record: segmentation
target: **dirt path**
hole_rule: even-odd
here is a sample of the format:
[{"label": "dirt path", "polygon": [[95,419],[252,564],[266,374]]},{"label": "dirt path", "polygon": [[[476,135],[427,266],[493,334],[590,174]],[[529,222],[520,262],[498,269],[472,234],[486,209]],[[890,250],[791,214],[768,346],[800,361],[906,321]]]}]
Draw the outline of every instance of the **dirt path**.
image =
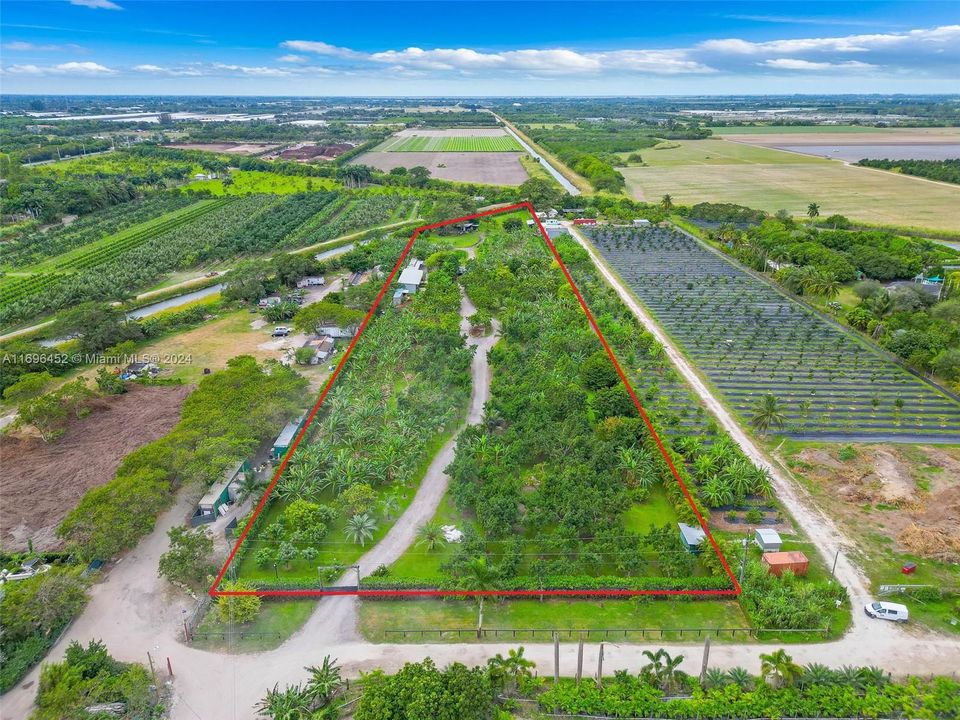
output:
[{"label": "dirt path", "polygon": [[899,628],[873,622],[857,609],[872,597],[867,579],[845,554],[853,546],[832,521],[817,509],[804,490],[794,484],[780,466],[771,462],[754,442],[741,428],[723,404],[716,398],[681,352],[647,311],[636,299],[588,241],[571,223],[564,223],[568,230],[587,252],[602,275],[649,332],[662,344],[669,359],[724,429],[754,463],[770,472],[777,497],[785,506],[816,546],[818,552],[829,568],[836,558],[835,576],[848,590],[854,608],[852,629],[845,638],[850,642],[856,638],[865,642],[876,643],[875,647],[887,649],[890,642],[900,642],[907,637]]},{"label": "dirt path", "polygon": [[[94,589],[90,605],[48,657],[59,660],[70,640],[103,639],[117,659],[145,663],[148,650],[157,661],[160,680],[168,679],[163,666],[169,656],[175,675],[172,720],[248,720],[254,717],[253,706],[273,685],[302,682],[307,676],[304,666],[318,663],[326,654],[338,659],[349,678],[377,667],[393,672],[409,661],[432,657],[440,666],[456,661],[470,665],[481,664],[497,653],[504,654],[522,642],[490,644],[371,644],[356,637],[356,598],[342,597],[324,599],[303,629],[274,651],[242,655],[222,655],[179,644],[180,611],[192,601],[174,593],[156,575],[157,560],[167,546],[166,529],[182,522],[191,505],[189,492],[159,520],[156,529]],[[928,636],[878,621],[866,621],[861,612],[854,611],[854,629],[838,642],[788,646],[795,662],[881,666],[899,676],[907,673],[952,674],[960,664],[960,641]],[[789,483],[776,468],[772,469],[779,495],[811,537],[830,549],[845,541],[828,520],[805,508]],[[759,671],[759,655],[776,646],[754,643],[742,645],[714,645],[710,657],[710,666],[728,669],[740,665],[755,673]],[[604,645],[606,673],[620,668],[636,672],[648,662],[641,651],[663,646],[653,642],[644,644],[617,643]],[[33,702],[39,671],[35,668],[19,686],[2,698],[3,718],[27,718]],[[477,351],[473,365],[474,388],[467,420],[480,417],[488,389],[486,355]],[[417,523],[411,523],[410,530],[399,533],[398,546],[373,548],[360,562],[364,568],[376,567],[375,562],[402,552],[399,543],[411,541]],[[553,673],[553,645],[545,643],[522,643],[542,674]],[[702,655],[699,644],[672,644],[664,646],[672,654],[684,654],[683,671],[698,674]],[[709,405],[734,438],[744,440],[766,467],[771,467],[714,398]],[[865,591],[865,580],[842,555],[836,572],[854,594]],[[597,265],[629,305],[656,334],[658,328],[601,263]],[[576,670],[576,643],[563,643],[560,655],[561,673],[570,677]],[[692,374],[691,382],[705,400],[713,398],[679,354],[674,361]],[[589,644],[583,657],[586,676],[595,670],[598,645]],[[421,522],[433,515],[426,500],[414,513]],[[676,348],[658,335],[674,360]],[[421,484],[447,481],[443,477]],[[473,311],[464,303],[461,313]]]}]

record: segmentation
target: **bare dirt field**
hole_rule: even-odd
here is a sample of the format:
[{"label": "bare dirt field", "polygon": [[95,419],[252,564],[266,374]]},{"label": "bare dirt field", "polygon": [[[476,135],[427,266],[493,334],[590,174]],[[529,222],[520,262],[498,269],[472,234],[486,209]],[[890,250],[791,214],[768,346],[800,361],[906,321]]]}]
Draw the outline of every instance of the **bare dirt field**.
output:
[{"label": "bare dirt field", "polygon": [[[515,186],[524,183],[529,177],[519,160],[521,153],[501,152],[371,152],[365,154],[355,161],[359,164],[364,164],[386,171],[402,166],[407,168],[422,166],[429,169],[432,177],[446,180],[487,184]],[[470,133],[479,132],[472,129]]]},{"label": "bare dirt field", "polygon": [[166,434],[179,421],[181,405],[192,390],[192,386],[144,387],[132,384],[127,394],[94,400],[89,415],[71,424],[62,437],[48,444],[36,437],[4,435],[0,440],[0,450],[5,468],[0,477],[0,540],[6,550],[24,550],[31,539],[36,550],[47,550],[60,546],[54,530],[86,491],[109,481],[124,457],[134,450]]},{"label": "bare dirt field", "polygon": [[809,482],[828,492],[833,501],[834,510],[844,516],[848,522],[869,525],[872,532],[884,537],[899,550],[950,562],[960,561],[960,449],[948,447],[876,445],[854,445],[856,456],[842,461],[837,449],[828,447],[806,447],[791,458],[791,468]]},{"label": "bare dirt field", "polygon": [[268,143],[246,142],[224,142],[222,143],[185,143],[173,144],[169,146],[178,149],[207,151],[227,154],[252,155],[263,153],[276,149],[280,145]]}]

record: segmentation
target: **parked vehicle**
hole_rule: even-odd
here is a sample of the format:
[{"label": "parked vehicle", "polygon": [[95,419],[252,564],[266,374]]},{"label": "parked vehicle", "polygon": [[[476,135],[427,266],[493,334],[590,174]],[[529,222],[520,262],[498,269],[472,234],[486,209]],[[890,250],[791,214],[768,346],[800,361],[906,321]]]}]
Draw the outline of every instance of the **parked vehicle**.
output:
[{"label": "parked vehicle", "polygon": [[291,331],[290,327],[282,326],[278,326],[273,329],[272,336],[275,337],[285,337],[289,335]]},{"label": "parked vehicle", "polygon": [[908,621],[909,612],[907,607],[901,604],[888,602],[874,602],[866,604],[864,608],[866,615],[872,618],[890,620],[903,623]]}]

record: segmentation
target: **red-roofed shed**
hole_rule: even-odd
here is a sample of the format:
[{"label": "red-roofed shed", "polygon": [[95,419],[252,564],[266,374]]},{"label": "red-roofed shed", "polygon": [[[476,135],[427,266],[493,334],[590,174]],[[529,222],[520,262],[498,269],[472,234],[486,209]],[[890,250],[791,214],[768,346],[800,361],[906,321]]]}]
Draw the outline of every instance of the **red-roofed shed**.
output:
[{"label": "red-roofed shed", "polygon": [[803,552],[797,551],[785,551],[781,552],[772,552],[764,553],[762,557],[762,564],[767,567],[769,572],[779,577],[784,572],[788,570],[792,571],[794,575],[801,576],[806,575],[809,567],[809,560]]}]

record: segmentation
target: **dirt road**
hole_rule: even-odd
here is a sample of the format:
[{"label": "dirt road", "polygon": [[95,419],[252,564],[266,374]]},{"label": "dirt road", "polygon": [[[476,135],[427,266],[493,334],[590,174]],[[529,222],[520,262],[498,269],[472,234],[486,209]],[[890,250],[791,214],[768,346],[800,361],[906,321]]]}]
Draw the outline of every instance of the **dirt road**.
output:
[{"label": "dirt road", "polygon": [[[854,608],[862,606],[871,596],[868,581],[859,569],[849,560],[844,551],[852,548],[852,544],[829,518],[815,508],[813,501],[789,479],[779,465],[772,463],[733,418],[727,409],[713,394],[673,342],[586,239],[571,223],[564,223],[572,235],[590,255],[592,260],[602,275],[649,332],[660,342],[671,362],[722,427],[754,463],[770,472],[776,495],[813,542],[827,566],[832,566],[836,557],[835,576],[848,590]],[[890,625],[878,625],[859,612],[854,612],[852,635],[858,635],[862,632],[877,640],[887,640],[903,635]]]},{"label": "dirt road", "polygon": [[[253,706],[271,687],[306,680],[305,666],[318,663],[326,654],[339,659],[348,678],[379,666],[393,672],[406,662],[431,657],[441,666],[455,661],[474,666],[519,644],[370,644],[356,634],[356,599],[345,597],[325,599],[301,631],[275,651],[244,655],[224,655],[205,652],[179,643],[180,611],[190,600],[175,594],[156,575],[157,560],[167,546],[166,529],[183,520],[191,504],[183,497],[176,508],[161,517],[154,532],[95,588],[90,605],[48,657],[59,659],[69,641],[102,638],[118,660],[145,662],[147,650],[163,665],[169,656],[175,675],[172,720],[221,720],[254,718]],[[877,665],[895,673],[951,674],[960,666],[960,642],[877,621],[869,621],[855,608],[853,629],[836,642],[788,646],[788,651],[797,663]],[[773,467],[778,495],[813,539],[830,550],[847,542],[831,523],[802,503],[788,479]],[[755,460],[772,467],[661,333],[658,337],[670,356],[725,427]],[[760,653],[769,652],[773,646],[754,643],[742,645],[713,645],[710,666],[728,669],[739,665],[758,673]],[[641,651],[662,646],[653,641],[649,644],[607,643],[604,648],[606,673],[620,668],[636,672],[647,662]],[[39,672],[35,669],[19,686],[2,698],[2,717],[27,718],[33,701]],[[484,353],[477,351],[473,366],[474,390],[468,418],[478,418],[482,409],[489,369],[477,359]],[[665,646],[670,654],[684,654],[683,671],[698,674],[702,655],[699,644],[672,644]],[[841,555],[836,573],[856,597],[866,592],[866,584],[859,572]],[[542,674],[553,673],[553,646],[545,643],[522,643]],[[417,523],[411,523],[396,546],[380,548],[383,541],[360,561],[365,568],[400,551],[399,545],[412,539]],[[660,331],[607,269],[604,274],[642,321],[655,333]],[[576,671],[576,643],[564,643],[560,652],[561,673],[570,676]],[[596,666],[597,644],[587,646],[583,663],[588,675]],[[422,521],[432,515],[426,499],[414,515]]]}]

